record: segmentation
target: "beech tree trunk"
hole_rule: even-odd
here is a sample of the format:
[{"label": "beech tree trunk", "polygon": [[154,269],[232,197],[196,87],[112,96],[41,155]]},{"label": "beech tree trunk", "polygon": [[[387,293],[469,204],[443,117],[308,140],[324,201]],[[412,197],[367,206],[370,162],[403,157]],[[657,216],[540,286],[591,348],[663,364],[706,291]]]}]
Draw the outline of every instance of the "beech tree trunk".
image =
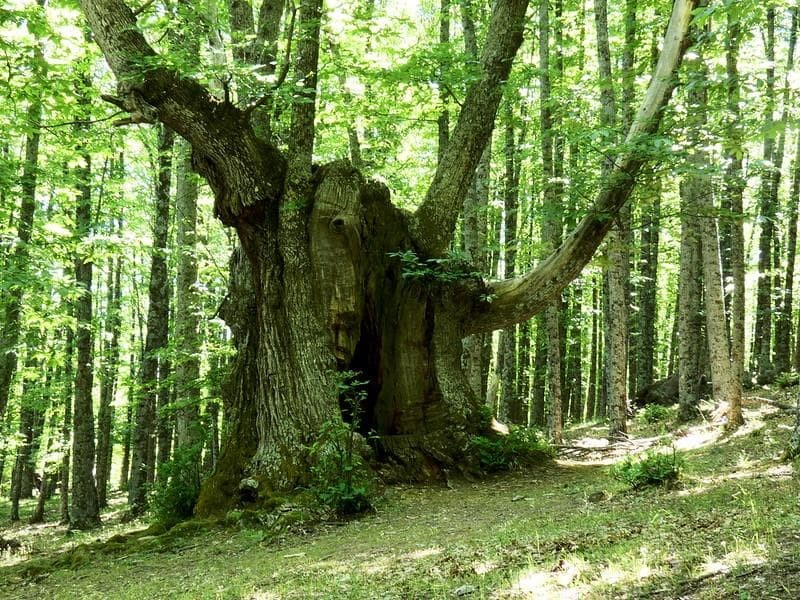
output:
[{"label": "beech tree trunk", "polygon": [[[93,337],[92,332],[93,298],[92,294],[93,266],[90,257],[81,253],[87,251],[79,249],[75,257],[75,280],[81,291],[75,302],[76,331],[75,341],[77,368],[75,372],[72,451],[72,489],[70,509],[70,529],[86,529],[98,526],[100,522],[98,498],[94,475],[95,459],[95,429],[92,390],[93,386]],[[82,164],[75,169],[78,183],[78,195],[75,214],[75,238],[81,241],[88,240],[92,225],[91,158],[86,151],[81,156]],[[77,135],[85,135],[85,131],[79,131]],[[90,81],[84,81],[82,85],[89,85]]]},{"label": "beech tree trunk", "polygon": [[[623,207],[615,225],[609,234],[606,249],[609,265],[605,271],[606,283],[606,314],[605,381],[607,396],[610,439],[624,437],[627,431],[628,313],[628,287],[629,271],[628,230],[630,222],[630,210]],[[608,27],[607,4],[605,0],[595,0],[595,9],[600,83],[601,123],[607,130],[613,131],[617,119],[611,67]],[[630,19],[631,10],[635,20],[635,3],[628,0],[626,4],[626,27]],[[609,173],[612,168],[610,160],[606,160],[603,166],[603,173]],[[627,52],[632,52],[632,48],[628,48]],[[632,64],[632,56],[628,57]]]},{"label": "beech tree trunk", "polygon": [[[789,214],[786,220],[787,231],[786,244],[786,267],[783,282],[780,282],[780,275],[775,273],[778,280],[779,302],[775,326],[774,355],[775,369],[776,373],[788,372],[791,364],[792,315],[795,257],[797,242],[797,202],[792,202],[791,195],[788,203]],[[784,79],[779,137],[775,153],[773,177],[771,194],[777,201],[786,145],[788,116],[791,104],[790,90],[791,86],[790,79],[794,65],[794,58],[797,41],[798,15],[798,6],[791,9],[791,21],[789,33],[789,43],[787,52],[786,75]]]},{"label": "beech tree trunk", "polygon": [[[491,139],[489,139],[480,159],[473,181],[465,197],[463,209],[463,222],[462,227],[464,244],[465,258],[474,265],[477,272],[484,272],[487,266],[486,253],[486,237],[490,179]],[[477,396],[482,398],[486,396],[486,381],[484,365],[490,354],[490,349],[487,340],[491,335],[475,334],[466,337],[463,341],[464,351],[462,361],[470,387]],[[471,0],[461,0],[462,27],[466,54],[477,65],[479,56],[472,4]]]},{"label": "beech tree trunk", "polygon": [[150,271],[147,331],[144,352],[139,370],[137,402],[131,437],[131,469],[128,485],[128,502],[133,513],[141,513],[146,506],[145,484],[152,479],[152,456],[154,449],[154,439],[156,435],[156,406],[159,387],[159,360],[158,351],[166,346],[168,330],[168,305],[169,301],[166,256],[169,215],[169,195],[174,134],[164,126],[159,133],[154,236]]},{"label": "beech tree trunk", "polygon": [[760,226],[759,245],[757,298],[755,332],[754,338],[756,366],[759,378],[763,382],[771,381],[774,377],[771,352],[772,330],[773,257],[777,198],[772,196],[773,164],[775,149],[774,115],[775,105],[775,8],[771,6],[767,7],[766,53],[767,66],[766,77],[766,103],[764,129],[763,158],[764,164],[761,176],[761,184],[759,192],[759,222]]},{"label": "beech tree trunk", "polygon": [[[118,256],[117,260],[109,261],[107,280],[107,301],[105,331],[106,341],[101,369],[101,382],[100,403],[98,413],[98,429],[96,471],[96,479],[99,507],[107,507],[107,489],[110,482],[111,461],[113,452],[112,425],[114,414],[113,400],[116,392],[119,367],[119,338],[121,323],[121,276],[122,260]],[[120,172],[123,168],[121,154],[118,164],[111,168]]]},{"label": "beech tree trunk", "polygon": [[181,142],[177,146],[176,225],[176,245],[179,252],[175,307],[175,379],[176,397],[180,407],[176,420],[176,448],[192,449],[198,453],[198,464],[202,440],[202,429],[200,421],[200,390],[198,384],[200,377],[200,344],[199,302],[197,290],[197,280],[198,272],[196,252],[197,206],[197,178],[191,171],[191,148]]},{"label": "beech tree trunk", "polygon": [[[250,111],[211,98],[207,89],[163,66],[140,72],[140,65],[155,54],[140,33],[130,10],[119,0],[81,0],[97,40],[122,84],[112,102],[131,112],[131,119],[162,121],[193,145],[193,166],[208,180],[215,195],[216,216],[236,230],[242,246],[231,259],[230,294],[222,314],[231,326],[238,351],[225,392],[230,402],[228,432],[215,473],[205,482],[197,508],[199,515],[223,512],[242,501],[238,483],[246,474],[259,480],[259,497],[306,482],[310,464],[306,448],[324,422],[348,418],[337,403],[336,371],[355,370],[368,382],[360,427],[377,434],[372,443],[378,469],[389,478],[420,479],[440,476],[442,469],[470,469],[469,437],[478,431],[479,403],[461,369],[461,340],[468,335],[508,327],[542,311],[583,268],[610,227],[610,219],[626,202],[646,155],[631,150],[621,153],[588,215],[551,255],[530,271],[515,278],[488,284],[472,274],[472,267],[443,257],[452,241],[459,212],[491,133],[513,57],[521,43],[527,5],[526,0],[499,0],[494,7],[477,78],[467,92],[459,116],[421,206],[410,215],[392,206],[386,187],[367,180],[346,160],[312,168],[321,1],[302,0],[297,24],[296,82],[288,151],[282,153],[268,140],[258,137],[249,123]],[[669,97],[694,1],[677,0],[656,74],[629,133],[627,148],[634,148],[656,130],[662,108]]]},{"label": "beech tree trunk", "polygon": [[[736,381],[744,383],[745,325],[745,255],[743,193],[746,183],[743,174],[743,162],[744,146],[742,138],[740,87],[738,65],[741,26],[737,18],[728,12],[726,43],[726,102],[729,114],[724,145],[724,153],[726,165],[723,207],[728,208],[732,217],[725,228],[729,242],[729,269],[733,289],[730,295],[730,352]],[[736,423],[742,420],[741,403],[737,403],[737,398],[733,398],[729,405],[729,422]]]},{"label": "beech tree trunk", "polygon": [[74,369],[73,365],[74,349],[74,335],[72,329],[68,327],[65,333],[64,366],[63,374],[64,388],[62,397],[63,407],[63,417],[61,431],[61,463],[59,471],[60,487],[60,524],[69,524],[70,465],[71,461],[70,442],[72,427],[73,399]]}]

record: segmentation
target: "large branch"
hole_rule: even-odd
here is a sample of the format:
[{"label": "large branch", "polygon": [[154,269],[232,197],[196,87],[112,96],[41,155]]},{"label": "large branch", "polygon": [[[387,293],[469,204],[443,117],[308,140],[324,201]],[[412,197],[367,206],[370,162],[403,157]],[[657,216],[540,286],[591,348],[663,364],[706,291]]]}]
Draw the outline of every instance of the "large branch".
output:
[{"label": "large branch", "polygon": [[697,0],[675,0],[670,20],[657,66],[639,110],[626,138],[625,148],[615,162],[589,212],[555,252],[531,271],[520,277],[495,283],[489,286],[490,301],[481,303],[474,315],[465,324],[465,334],[501,329],[529,318],[547,306],[565,286],[577,276],[589,261],[611,227],[615,216],[627,201],[634,186],[636,177],[641,168],[650,158],[645,150],[649,137],[657,131],[661,116],[675,86],[677,70],[688,43],[687,31]]},{"label": "large branch", "polygon": [[244,113],[229,103],[217,100],[196,80],[182,76],[178,71],[168,66],[148,43],[137,25],[135,15],[122,0],[80,0],[80,4],[95,38],[117,78],[119,98],[108,99],[131,113],[131,121],[163,123],[192,143],[195,167],[207,178],[216,196],[215,210],[225,224],[235,225],[261,211],[264,203],[278,199],[282,192],[286,161],[276,148],[256,137]]},{"label": "large branch", "polygon": [[528,0],[499,0],[493,12],[481,62],[480,79],[469,88],[457,123],[423,202],[412,217],[411,230],[419,250],[428,257],[441,255],[451,242],[457,218],[482,153],[490,138],[503,91],[503,84],[507,80],[514,57],[521,43]]}]

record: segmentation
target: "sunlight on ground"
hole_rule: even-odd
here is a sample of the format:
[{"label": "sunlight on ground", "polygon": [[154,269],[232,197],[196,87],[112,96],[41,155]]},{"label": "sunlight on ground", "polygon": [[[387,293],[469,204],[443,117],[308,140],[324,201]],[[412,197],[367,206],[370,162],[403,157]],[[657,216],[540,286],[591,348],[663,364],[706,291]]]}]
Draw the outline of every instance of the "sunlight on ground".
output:
[{"label": "sunlight on ground", "polygon": [[717,441],[722,436],[723,431],[720,427],[708,425],[691,428],[686,435],[675,439],[674,445],[677,450],[682,451],[695,450],[709,445]]}]

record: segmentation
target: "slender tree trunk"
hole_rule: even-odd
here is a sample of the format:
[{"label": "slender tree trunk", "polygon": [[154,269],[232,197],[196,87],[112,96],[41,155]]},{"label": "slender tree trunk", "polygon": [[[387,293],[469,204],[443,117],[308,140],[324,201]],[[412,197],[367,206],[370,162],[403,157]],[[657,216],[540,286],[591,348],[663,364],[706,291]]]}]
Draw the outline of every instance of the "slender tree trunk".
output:
[{"label": "slender tree trunk", "polygon": [[[33,86],[31,98],[26,111],[26,119],[29,129],[25,144],[25,156],[20,183],[21,204],[17,226],[17,241],[14,245],[14,251],[9,257],[4,277],[8,281],[23,282],[29,269],[29,247],[37,203],[36,197],[40,135],[40,126],[42,115],[42,88],[38,83]],[[0,420],[6,410],[18,359],[17,350],[21,327],[21,314],[24,291],[24,285],[19,284],[12,286],[8,292],[4,292],[4,316],[0,332]],[[32,65],[33,75],[36,80],[43,82],[46,78],[46,66],[41,46],[38,41],[33,50]],[[39,0],[38,3],[41,8],[44,1]]]},{"label": "slender tree trunk", "polygon": [[[554,167],[554,127],[551,107],[550,52],[549,35],[550,25],[549,4],[548,0],[540,0],[539,9],[539,24],[540,38],[539,42],[540,76],[540,107],[542,162],[544,182],[543,204],[544,218],[543,227],[545,242],[550,248],[558,248],[561,238],[561,216],[558,204]],[[547,373],[549,397],[547,409],[547,428],[549,436],[554,443],[561,443],[563,422],[562,412],[561,337],[560,309],[561,301],[560,296],[545,309],[545,325],[547,345]]]},{"label": "slender tree trunk", "polygon": [[536,426],[543,428],[546,426],[545,392],[547,365],[547,345],[546,322],[544,316],[540,315],[535,319],[536,325],[536,334],[534,340],[534,349],[535,353],[534,357],[533,374],[531,390],[531,423]]},{"label": "slender tree trunk", "polygon": [[599,319],[601,309],[599,293],[599,286],[596,281],[592,281],[592,299],[590,357],[589,378],[587,389],[586,410],[586,416],[587,420],[592,420],[596,417],[597,409],[597,394],[598,374],[599,356],[600,352],[599,347],[600,342],[599,335],[600,324]]},{"label": "slender tree trunk", "polygon": [[58,479],[58,475],[53,472],[53,462],[50,458],[53,454],[54,448],[59,442],[57,402],[53,400],[52,388],[54,379],[60,380],[60,369],[56,369],[55,376],[49,369],[45,380],[44,399],[48,405],[49,418],[47,428],[48,437],[44,460],[42,461],[41,482],[36,507],[28,523],[32,524],[44,522],[45,508],[46,501],[51,497],[53,488]]},{"label": "slender tree trunk", "polygon": [[131,450],[131,470],[128,486],[128,500],[132,513],[140,514],[146,506],[145,485],[152,472],[148,467],[148,457],[152,454],[156,417],[155,413],[158,390],[159,351],[167,346],[169,296],[168,291],[168,278],[165,252],[168,232],[172,151],[174,134],[163,126],[159,131],[155,223],[150,276],[146,339],[144,353],[139,371],[139,392],[133,427]]},{"label": "slender tree trunk", "polygon": [[[449,97],[448,86],[446,82],[447,73],[449,66],[443,59],[439,66],[439,95],[442,106],[437,122],[438,134],[438,152],[439,160],[441,161],[448,143],[450,134],[450,124],[448,102],[449,104]],[[444,46],[450,43],[450,0],[440,0],[440,8],[439,12],[440,20],[439,43]],[[441,56],[445,56],[444,52]]]},{"label": "slender tree trunk", "polygon": [[[37,409],[36,405],[38,400],[34,388],[36,384],[31,381],[24,381],[18,429],[20,443],[17,448],[16,457],[12,474],[10,499],[11,503],[10,520],[14,522],[20,520],[19,505],[21,497],[30,497],[30,479],[32,470],[34,430]],[[25,368],[35,369],[37,365],[35,360],[30,355],[26,360]],[[37,336],[32,336],[28,341],[29,348],[35,348],[39,341]],[[25,478],[29,479],[27,487]]]},{"label": "slender tree trunk", "polygon": [[[696,28],[693,33],[698,43],[695,57],[688,61],[687,70],[695,83],[688,94],[690,114],[690,128],[689,139],[695,149],[690,159],[693,170],[685,187],[687,208],[695,211],[700,221],[699,225],[701,241],[706,323],[711,373],[715,400],[720,403],[725,401],[741,405],[742,388],[730,355],[726,324],[724,294],[718,236],[713,199],[713,189],[709,171],[709,156],[703,148],[702,136],[707,127],[708,101],[707,83],[709,74],[705,64],[700,40],[708,35],[709,30],[707,25],[703,30]],[[734,429],[741,425],[741,420],[729,423],[727,427]]]},{"label": "slender tree trunk", "polygon": [[[509,101],[506,107],[505,146],[505,188],[504,192],[505,242],[505,278],[515,277],[517,257],[517,230],[519,190],[519,171],[517,163],[517,149],[515,139],[514,108]],[[516,386],[517,370],[517,337],[516,326],[500,331],[500,351],[503,355],[503,368],[501,374],[501,390],[499,418],[520,425],[525,421],[522,401]]]},{"label": "slender tree trunk", "polygon": [[[785,285],[785,292],[786,296],[784,302],[786,312],[791,316],[793,303],[792,291],[794,278],[795,264],[795,256],[797,248],[798,206],[800,202],[800,130],[797,134],[794,163],[792,169],[792,179],[789,200],[790,209],[787,248],[787,261]],[[794,371],[800,371],[800,353],[795,349],[792,359],[792,364]],[[795,329],[796,345],[800,343],[800,331]]]},{"label": "slender tree trunk", "polygon": [[[798,209],[797,202],[792,202],[790,198],[787,222],[786,267],[783,285],[779,283],[776,288],[780,291],[780,300],[775,327],[775,340],[774,347],[775,369],[777,373],[789,371],[791,359],[792,317],[794,276],[795,257],[797,242],[797,219]],[[775,153],[771,194],[777,205],[779,187],[784,159],[784,152],[788,130],[787,126],[791,100],[790,93],[790,78],[794,65],[794,57],[797,40],[798,16],[798,7],[794,6],[792,10],[789,38],[788,55],[782,96],[783,104],[779,137]],[[776,280],[780,277],[776,272]],[[797,147],[800,148],[800,140]]]},{"label": "slender tree trunk", "polygon": [[755,333],[757,375],[762,382],[770,381],[774,376],[771,353],[772,301],[772,273],[776,210],[775,199],[772,195],[773,165],[775,150],[774,116],[775,104],[775,8],[770,5],[767,9],[766,53],[767,64],[765,97],[766,103],[764,130],[763,159],[764,163],[759,194],[759,222],[761,229],[759,239],[758,278]]},{"label": "slender tree trunk", "polygon": [[122,443],[123,449],[122,460],[120,470],[119,489],[123,491],[127,491],[130,471],[131,442],[132,423],[133,417],[133,409],[135,398],[134,394],[129,394],[122,437]]},{"label": "slender tree trunk", "polygon": [[[466,259],[472,263],[477,271],[483,273],[487,269],[486,252],[486,234],[490,179],[491,141],[483,151],[472,183],[464,201],[463,214],[463,236]],[[483,366],[488,354],[487,349],[489,336],[485,334],[476,334],[463,339],[464,351],[462,361],[470,387],[478,397],[486,397],[486,372]],[[471,0],[461,0],[462,25],[466,54],[474,64],[478,64],[479,56],[472,4]]]},{"label": "slender tree trunk", "polygon": [[679,287],[677,303],[678,307],[676,316],[678,323],[677,365],[679,376],[679,421],[689,421],[698,414],[701,346],[702,340],[701,332],[702,322],[700,281],[702,276],[700,239],[697,224],[698,216],[693,202],[703,190],[698,190],[693,187],[695,183],[691,179],[681,185],[681,234]]},{"label": "slender tree trunk", "polygon": [[197,178],[191,171],[191,148],[187,145],[179,142],[177,154],[176,222],[177,226],[176,244],[178,253],[178,269],[176,289],[175,320],[175,392],[179,409],[176,420],[176,452],[180,451],[196,458],[198,487],[200,474],[199,468],[203,434],[200,419],[200,391],[198,384],[200,377],[200,306],[197,291],[198,270],[196,252],[197,206]]},{"label": "slender tree trunk", "polygon": [[637,367],[637,390],[641,390],[653,383],[655,370],[654,358],[657,339],[657,309],[658,271],[661,200],[661,180],[654,181],[650,190],[651,194],[649,203],[642,207],[641,216],[641,244],[639,302],[639,337]]},{"label": "slender tree trunk", "polygon": [[[117,385],[119,365],[119,339],[121,323],[121,257],[109,261],[107,280],[107,293],[105,331],[106,344],[101,369],[101,379],[100,402],[98,414],[98,430],[96,468],[96,478],[99,507],[107,507],[107,495],[113,450],[112,440],[113,402]],[[120,156],[120,163],[111,167],[121,176],[122,165]]]},{"label": "slender tree trunk", "polygon": [[73,365],[74,349],[74,335],[72,329],[68,327],[65,333],[64,365],[63,374],[63,392],[62,396],[63,408],[63,418],[61,432],[61,452],[62,456],[59,474],[60,478],[60,524],[69,524],[70,465],[71,461],[71,444],[73,401],[74,369]]},{"label": "slender tree trunk", "polygon": [[[98,498],[94,475],[95,459],[95,430],[92,392],[93,388],[93,332],[92,282],[93,270],[91,257],[81,253],[87,251],[78,249],[75,259],[75,278],[81,292],[75,301],[76,330],[75,339],[77,366],[75,380],[75,399],[73,419],[72,470],[73,475],[70,511],[70,529],[94,528],[100,524]],[[76,169],[76,178],[78,182],[78,192],[75,216],[75,238],[86,245],[91,234],[92,225],[91,156],[83,151],[81,166]],[[86,127],[81,127],[77,135],[86,135]],[[89,86],[90,82],[84,80],[83,85]]]},{"label": "slender tree trunk", "polygon": [[[606,271],[607,306],[608,312],[605,319],[606,327],[606,382],[609,424],[609,437],[614,438],[624,437],[627,432],[627,380],[628,358],[628,294],[629,256],[627,244],[630,215],[629,210],[621,213],[616,226],[608,236],[607,249],[609,264]],[[616,125],[616,106],[614,97],[608,29],[607,4],[605,0],[595,0],[595,9],[600,83],[601,125],[611,131]],[[632,12],[635,21],[635,4],[628,0],[626,7],[626,28]],[[603,169],[606,174],[611,171],[612,165],[607,161]]]},{"label": "slender tree trunk", "polygon": [[[746,183],[742,168],[744,151],[738,65],[741,26],[739,20],[728,11],[727,22],[728,33],[725,38],[726,50],[726,97],[729,120],[726,124],[726,137],[724,145],[724,155],[727,166],[725,174],[724,201],[732,217],[728,226],[730,241],[730,270],[733,287],[730,299],[730,333],[731,357],[736,381],[744,382],[745,332],[745,258],[743,194]],[[730,400],[728,419],[730,423],[736,423],[742,420],[741,406],[735,397]]]}]

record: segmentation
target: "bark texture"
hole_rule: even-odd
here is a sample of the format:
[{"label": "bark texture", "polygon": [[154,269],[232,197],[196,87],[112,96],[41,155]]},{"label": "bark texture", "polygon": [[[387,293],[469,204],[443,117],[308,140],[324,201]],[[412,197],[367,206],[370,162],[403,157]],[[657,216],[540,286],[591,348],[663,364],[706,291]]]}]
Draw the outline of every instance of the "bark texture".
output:
[{"label": "bark texture", "polygon": [[[72,429],[73,436],[72,449],[72,483],[70,511],[70,527],[74,529],[86,529],[98,526],[100,522],[98,498],[94,476],[95,458],[95,428],[92,392],[93,386],[93,343],[92,326],[93,304],[92,290],[93,266],[90,257],[79,250],[75,258],[75,279],[81,293],[75,301],[76,330],[75,337],[76,359],[77,363],[74,388],[74,405]],[[75,170],[79,188],[75,217],[75,237],[84,243],[88,240],[92,224],[91,159],[88,153],[82,155],[82,165]]]},{"label": "bark texture", "polygon": [[158,151],[158,171],[156,178],[153,243],[148,294],[147,331],[144,352],[139,370],[137,402],[131,437],[131,469],[128,485],[128,502],[133,513],[140,513],[146,508],[146,493],[145,484],[152,479],[152,461],[156,432],[156,410],[159,387],[159,361],[164,359],[157,353],[167,345],[169,300],[166,255],[169,216],[171,167],[174,134],[165,127],[159,130]]}]

